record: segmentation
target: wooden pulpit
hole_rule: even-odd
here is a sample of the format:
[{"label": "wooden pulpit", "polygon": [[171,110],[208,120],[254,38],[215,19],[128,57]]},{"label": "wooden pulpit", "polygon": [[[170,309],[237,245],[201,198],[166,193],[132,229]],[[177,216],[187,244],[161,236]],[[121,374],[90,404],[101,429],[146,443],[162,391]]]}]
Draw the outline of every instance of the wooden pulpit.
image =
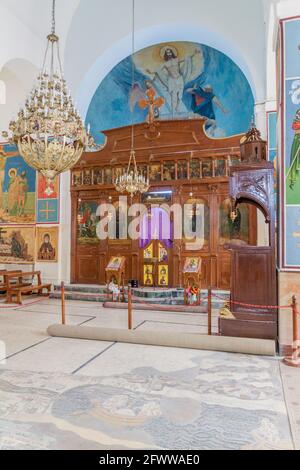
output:
[{"label": "wooden pulpit", "polygon": [[233,204],[233,213],[239,203],[246,203],[251,204],[258,208],[263,214],[269,230],[269,246],[253,246],[249,245],[235,246],[229,243],[228,247],[231,253],[231,311],[236,319],[219,318],[220,334],[228,336],[249,337],[271,339],[277,339],[277,312],[276,308],[277,300],[276,266],[275,261],[275,221],[274,170],[273,163],[266,160],[266,142],[261,139],[259,131],[253,126],[246,135],[245,141],[241,143],[241,154],[242,160],[239,165],[232,166],[230,172],[230,194]]}]

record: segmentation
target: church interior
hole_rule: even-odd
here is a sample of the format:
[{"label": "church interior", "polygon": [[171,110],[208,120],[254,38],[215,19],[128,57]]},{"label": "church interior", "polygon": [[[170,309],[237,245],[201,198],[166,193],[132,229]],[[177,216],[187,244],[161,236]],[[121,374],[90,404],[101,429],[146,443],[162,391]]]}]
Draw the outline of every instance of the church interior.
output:
[{"label": "church interior", "polygon": [[101,463],[117,464],[118,451],[279,450],[300,450],[300,4],[298,0],[185,0],[139,0],[0,0],[0,450],[97,450],[100,455],[109,449],[112,460]]}]

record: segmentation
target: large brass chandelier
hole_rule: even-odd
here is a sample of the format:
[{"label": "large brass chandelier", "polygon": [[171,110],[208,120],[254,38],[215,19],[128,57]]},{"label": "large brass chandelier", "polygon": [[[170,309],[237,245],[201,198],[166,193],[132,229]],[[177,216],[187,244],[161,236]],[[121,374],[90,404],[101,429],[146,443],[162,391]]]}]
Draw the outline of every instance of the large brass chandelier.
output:
[{"label": "large brass chandelier", "polygon": [[37,82],[31,93],[27,99],[24,106],[19,112],[16,119],[10,122],[9,133],[2,134],[17,145],[21,155],[28,164],[43,175],[47,180],[48,184],[59,174],[73,167],[80,158],[85,148],[93,138],[86,132],[84,124],[74,105],[63,75],[59,49],[59,39],[55,31],[55,12],[56,0],[53,0],[52,9],[52,27],[51,32],[47,37],[47,45],[41,72],[37,78]]},{"label": "large brass chandelier", "polygon": [[[134,146],[134,131],[133,108],[132,110],[131,137],[131,147],[128,165],[127,169],[125,173],[117,177],[114,183],[117,191],[122,193],[125,192],[129,193],[132,197],[137,193],[145,193],[150,188],[149,179],[139,172],[136,161]],[[134,86],[135,72],[134,65],[135,41],[135,0],[132,0],[132,68],[132,90],[134,90]]]}]

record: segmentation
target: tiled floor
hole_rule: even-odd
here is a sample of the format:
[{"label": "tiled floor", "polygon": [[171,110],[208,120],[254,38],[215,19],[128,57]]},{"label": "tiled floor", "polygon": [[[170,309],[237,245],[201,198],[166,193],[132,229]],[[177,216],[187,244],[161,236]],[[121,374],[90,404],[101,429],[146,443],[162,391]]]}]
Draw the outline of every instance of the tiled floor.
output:
[{"label": "tiled floor", "polygon": [[[283,366],[278,359],[212,352],[48,337],[46,331],[49,325],[60,321],[60,301],[52,299],[25,306],[17,310],[9,310],[0,305],[0,340],[5,343],[7,359],[0,367],[0,449],[31,448],[54,449],[127,449],[136,448],[217,449],[285,449],[300,448],[300,371]],[[206,332],[206,318],[204,314],[134,311],[134,328],[162,331]],[[126,310],[104,309],[99,303],[67,301],[67,323],[126,328],[127,324]],[[213,323],[215,330],[217,321],[215,316]]]}]

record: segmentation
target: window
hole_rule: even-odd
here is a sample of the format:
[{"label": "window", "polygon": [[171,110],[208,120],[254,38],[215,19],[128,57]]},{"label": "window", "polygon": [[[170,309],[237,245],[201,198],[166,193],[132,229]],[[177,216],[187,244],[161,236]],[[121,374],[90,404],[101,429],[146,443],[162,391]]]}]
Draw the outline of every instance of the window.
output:
[{"label": "window", "polygon": [[2,80],[0,80],[0,106],[2,103],[2,105],[6,104],[6,86],[4,81]]}]

